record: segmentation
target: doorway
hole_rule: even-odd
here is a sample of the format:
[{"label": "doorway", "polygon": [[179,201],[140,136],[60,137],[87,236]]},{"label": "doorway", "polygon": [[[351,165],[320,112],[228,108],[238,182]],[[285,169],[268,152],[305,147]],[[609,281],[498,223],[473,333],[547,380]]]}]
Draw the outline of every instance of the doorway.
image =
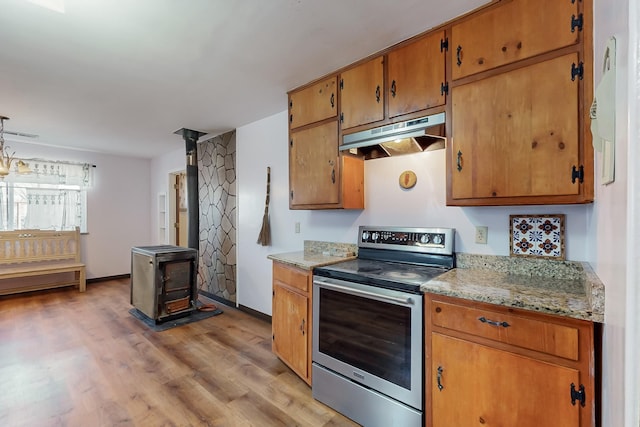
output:
[{"label": "doorway", "polygon": [[188,221],[186,191],[186,171],[179,171],[169,174],[169,187],[170,189],[169,206],[171,230],[169,243],[177,246],[188,247]]}]

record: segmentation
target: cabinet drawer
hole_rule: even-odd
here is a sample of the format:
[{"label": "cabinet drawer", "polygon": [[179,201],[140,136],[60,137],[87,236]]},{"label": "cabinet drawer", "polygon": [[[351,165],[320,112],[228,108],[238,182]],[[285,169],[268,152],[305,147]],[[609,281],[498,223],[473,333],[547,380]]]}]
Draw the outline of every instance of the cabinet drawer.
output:
[{"label": "cabinet drawer", "polygon": [[541,352],[575,361],[579,360],[579,350],[578,341],[579,331],[577,327],[558,324],[526,317],[521,314],[513,314],[457,305],[437,300],[433,300],[430,313],[432,325],[490,339],[523,348]]},{"label": "cabinet drawer", "polygon": [[306,271],[297,269],[293,267],[289,267],[278,263],[273,263],[273,279],[291,287],[299,289],[305,292],[309,292],[309,275]]}]

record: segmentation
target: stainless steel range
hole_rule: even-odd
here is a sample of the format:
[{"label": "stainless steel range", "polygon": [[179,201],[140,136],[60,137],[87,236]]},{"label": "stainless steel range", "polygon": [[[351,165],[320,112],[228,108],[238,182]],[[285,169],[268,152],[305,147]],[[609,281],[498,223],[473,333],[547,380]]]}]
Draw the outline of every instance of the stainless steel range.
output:
[{"label": "stainless steel range", "polygon": [[423,384],[424,348],[423,296],[420,288],[422,284],[455,266],[454,240],[456,230],[447,228],[376,227],[362,226],[359,229],[358,258],[314,269],[313,306],[312,396],[366,427],[423,426],[424,388]]}]

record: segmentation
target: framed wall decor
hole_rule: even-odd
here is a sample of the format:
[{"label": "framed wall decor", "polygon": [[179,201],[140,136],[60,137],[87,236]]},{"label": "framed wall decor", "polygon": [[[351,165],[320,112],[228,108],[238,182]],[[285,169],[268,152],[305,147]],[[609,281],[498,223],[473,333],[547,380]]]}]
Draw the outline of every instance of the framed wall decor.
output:
[{"label": "framed wall decor", "polygon": [[559,260],[565,260],[565,214],[537,215],[524,215],[510,215],[509,219],[510,241],[510,256],[517,256],[541,258],[545,258]]}]

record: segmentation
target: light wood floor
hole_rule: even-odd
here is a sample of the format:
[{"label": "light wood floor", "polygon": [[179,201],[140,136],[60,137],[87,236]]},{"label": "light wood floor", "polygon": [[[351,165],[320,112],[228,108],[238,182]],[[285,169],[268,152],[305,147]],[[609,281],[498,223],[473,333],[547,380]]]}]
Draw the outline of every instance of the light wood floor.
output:
[{"label": "light wood floor", "polygon": [[129,279],[91,283],[84,294],[72,288],[0,298],[0,426],[76,426],[258,426],[358,426],[353,422],[313,399],[310,388],[271,353],[270,324],[233,308],[220,305],[224,314],[161,332],[152,331],[129,313]]}]

